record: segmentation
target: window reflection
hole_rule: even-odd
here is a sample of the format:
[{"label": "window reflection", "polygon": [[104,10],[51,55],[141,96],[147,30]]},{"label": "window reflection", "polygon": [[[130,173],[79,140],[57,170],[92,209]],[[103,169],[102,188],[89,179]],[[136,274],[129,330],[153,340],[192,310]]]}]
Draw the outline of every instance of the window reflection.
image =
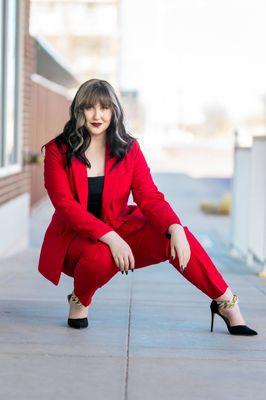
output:
[{"label": "window reflection", "polygon": [[6,59],[6,126],[6,164],[8,165],[12,164],[16,162],[15,147],[15,126],[14,122],[15,118],[15,79],[16,45],[16,0],[7,1],[7,36]]},{"label": "window reflection", "polygon": [[17,93],[16,89],[17,85],[17,77],[18,47],[18,37],[17,33],[18,25],[18,0],[9,0],[0,2],[2,7],[1,14],[1,24],[3,35],[2,47],[1,51],[2,67],[1,104],[2,126],[0,139],[2,156],[0,159],[1,163],[0,166],[5,167],[17,163],[17,154],[16,150],[17,140],[16,124],[17,112],[16,106],[17,102]]}]

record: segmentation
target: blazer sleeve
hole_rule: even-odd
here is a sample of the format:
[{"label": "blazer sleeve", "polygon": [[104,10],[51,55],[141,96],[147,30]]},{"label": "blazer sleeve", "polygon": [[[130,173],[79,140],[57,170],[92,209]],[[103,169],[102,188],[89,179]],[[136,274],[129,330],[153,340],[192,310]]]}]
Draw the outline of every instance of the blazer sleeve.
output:
[{"label": "blazer sleeve", "polygon": [[162,234],[169,238],[171,235],[167,231],[170,225],[176,223],[182,225],[179,218],[165,198],[162,192],[160,192],[155,184],[151,175],[150,170],[139,144],[136,139],[135,144],[135,153],[133,170],[132,181],[132,194],[134,202],[138,205],[143,214]]},{"label": "blazer sleeve", "polygon": [[84,209],[79,202],[75,199],[70,187],[68,176],[64,165],[64,161],[63,157],[54,144],[45,147],[44,170],[44,185],[51,201],[55,209],[64,221],[75,231],[82,237],[91,239],[95,242],[97,242],[101,236],[113,230],[113,228],[99,219],[91,213]]}]

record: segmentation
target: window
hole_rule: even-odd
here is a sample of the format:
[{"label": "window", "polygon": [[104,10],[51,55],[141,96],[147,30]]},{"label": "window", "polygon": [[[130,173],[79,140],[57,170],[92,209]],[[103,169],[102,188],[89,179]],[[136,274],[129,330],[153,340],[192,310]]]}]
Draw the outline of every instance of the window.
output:
[{"label": "window", "polygon": [[21,22],[20,13],[19,0],[0,0],[0,30],[1,34],[0,47],[1,64],[0,69],[0,119],[1,123],[0,140],[0,176],[8,174],[16,171],[20,161],[20,144],[19,125],[18,121],[19,115],[19,85],[20,83],[19,76],[21,57],[19,56],[20,52],[20,20]]}]

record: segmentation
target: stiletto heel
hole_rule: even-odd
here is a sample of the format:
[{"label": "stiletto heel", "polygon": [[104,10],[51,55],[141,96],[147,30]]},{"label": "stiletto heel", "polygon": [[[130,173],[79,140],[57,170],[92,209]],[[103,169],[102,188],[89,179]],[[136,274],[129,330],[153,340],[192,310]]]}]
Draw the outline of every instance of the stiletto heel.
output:
[{"label": "stiletto heel", "polygon": [[[87,317],[83,318],[68,318],[68,325],[73,328],[78,329],[84,328],[88,327],[88,321]],[[70,295],[67,295],[68,302],[70,303],[70,300],[79,305],[82,305],[79,300],[78,297],[72,294],[68,294]]]},{"label": "stiletto heel", "polygon": [[228,330],[230,334],[239,335],[257,335],[257,332],[245,325],[239,325],[231,326],[228,318],[222,315],[219,311],[220,309],[224,309],[233,307],[233,306],[239,302],[238,295],[234,294],[232,299],[231,300],[227,300],[217,301],[213,300],[210,304],[211,314],[212,319],[211,320],[211,333],[213,330],[214,315],[217,314],[224,320],[227,326]]},{"label": "stiletto heel", "polygon": [[214,319],[215,313],[213,312],[211,312],[211,333],[213,330]]}]

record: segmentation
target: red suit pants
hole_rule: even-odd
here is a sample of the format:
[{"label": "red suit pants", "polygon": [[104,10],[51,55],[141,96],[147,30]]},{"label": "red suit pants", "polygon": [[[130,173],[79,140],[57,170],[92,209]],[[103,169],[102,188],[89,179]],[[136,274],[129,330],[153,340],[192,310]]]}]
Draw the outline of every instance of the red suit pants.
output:
[{"label": "red suit pants", "polygon": [[[183,273],[180,270],[179,262],[177,254],[174,260],[170,259],[170,239],[157,232],[147,219],[144,227],[129,235],[124,234],[126,227],[116,229],[116,231],[129,245],[135,258],[135,270],[139,268],[156,264],[168,260],[174,267],[179,272],[189,281],[204,293],[212,299],[219,297],[226,291],[228,285],[202,246],[196,238],[185,225],[184,228],[191,251],[190,259]],[[96,243],[89,239],[85,239],[79,236],[75,236],[70,245],[67,252],[63,271],[65,274],[74,278],[74,292],[84,306],[89,305],[96,290],[108,282],[120,270],[115,263],[112,254],[108,245],[100,241]]]}]

